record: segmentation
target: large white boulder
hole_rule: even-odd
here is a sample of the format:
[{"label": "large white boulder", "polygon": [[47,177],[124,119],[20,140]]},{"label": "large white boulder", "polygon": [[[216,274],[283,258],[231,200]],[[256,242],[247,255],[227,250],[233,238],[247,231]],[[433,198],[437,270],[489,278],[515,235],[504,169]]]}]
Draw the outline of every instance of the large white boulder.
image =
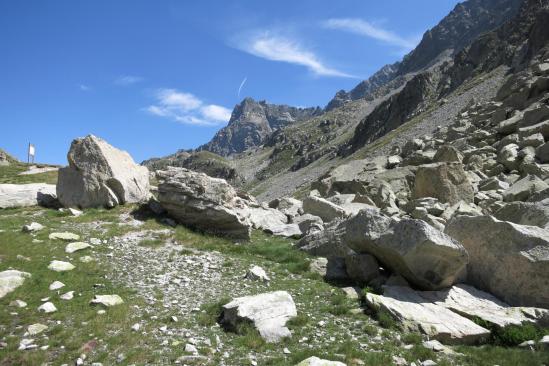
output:
[{"label": "large white boulder", "polygon": [[239,323],[248,322],[252,324],[259,332],[262,338],[269,342],[278,342],[284,338],[292,336],[289,329],[285,326],[286,322],[297,315],[297,311],[291,295],[284,290],[256,295],[236,298],[224,306],[221,318],[221,324],[231,329],[236,329]]},{"label": "large white boulder", "polygon": [[157,171],[157,176],[160,181],[158,188],[158,200],[161,205],[168,213],[182,224],[194,227],[211,233],[223,235],[238,239],[250,239],[251,223],[236,211],[240,209],[244,209],[248,206],[237,194],[234,188],[223,179],[210,177],[203,173],[198,173],[182,168],[169,167],[166,171]]},{"label": "large white boulder", "polygon": [[34,206],[38,205],[49,206],[53,204],[56,200],[56,186],[51,184],[39,183],[33,183],[29,184],[0,184],[0,208],[21,207]]},{"label": "large white boulder", "polygon": [[59,169],[57,188],[58,199],[63,206],[84,208],[91,207],[113,207],[120,204],[140,202],[145,201],[149,196],[149,173],[147,168],[136,164],[127,152],[114,148],[105,141],[93,135],[89,135],[84,138],[80,138],[73,140],[67,157],[69,166]]},{"label": "large white boulder", "polygon": [[468,283],[478,288],[489,292],[512,305],[521,306],[535,306],[549,308],[549,291],[547,291],[549,275],[549,231],[538,227],[521,225],[498,220],[490,216],[456,216],[447,224],[445,232],[452,237],[461,242],[469,254],[469,263],[467,267],[467,279]]}]

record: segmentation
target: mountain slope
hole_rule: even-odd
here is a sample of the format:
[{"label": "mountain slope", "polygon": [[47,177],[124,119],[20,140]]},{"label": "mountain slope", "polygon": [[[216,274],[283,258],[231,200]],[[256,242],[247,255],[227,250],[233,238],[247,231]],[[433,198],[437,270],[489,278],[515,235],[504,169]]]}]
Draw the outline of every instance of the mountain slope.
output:
[{"label": "mountain slope", "polygon": [[235,107],[232,113],[231,118],[227,126],[218,131],[210,142],[198,148],[198,150],[206,150],[224,156],[244,151],[252,147],[261,145],[268,134],[297,122],[310,118],[321,113],[321,108],[298,108],[285,105],[280,105],[270,104],[264,101],[257,102],[251,98],[245,98],[242,102]]}]

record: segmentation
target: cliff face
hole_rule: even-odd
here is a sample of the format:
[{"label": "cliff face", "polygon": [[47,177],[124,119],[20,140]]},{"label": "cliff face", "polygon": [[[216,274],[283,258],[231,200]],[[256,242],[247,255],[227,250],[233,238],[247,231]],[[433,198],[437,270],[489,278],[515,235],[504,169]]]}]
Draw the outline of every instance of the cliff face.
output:
[{"label": "cliff face", "polygon": [[321,108],[298,108],[285,105],[280,105],[270,104],[263,101],[258,102],[250,98],[246,98],[234,108],[231,118],[227,126],[218,131],[210,142],[198,148],[198,150],[206,150],[224,156],[245,151],[250,148],[261,145],[265,140],[268,135],[277,130],[288,126],[292,124],[312,117],[321,113]]},{"label": "cliff face", "polygon": [[[491,71],[503,65],[516,69],[526,65],[530,57],[547,44],[549,33],[547,22],[549,1],[525,0],[515,17],[489,32],[481,34],[471,43],[455,54],[453,58],[437,66],[416,74],[401,91],[384,102],[358,124],[353,137],[348,144],[340,149],[340,154],[347,155],[353,152],[406,122],[429,107],[433,107],[447,95],[468,80]],[[503,8],[506,14],[514,3],[492,0],[487,3],[500,3],[508,6]],[[413,56],[421,45],[410,55],[420,61],[419,56]],[[466,15],[464,25],[469,23],[470,17]],[[487,12],[481,12],[481,19],[485,18]],[[503,19],[500,13],[495,19]],[[453,28],[459,29],[456,24]]]},{"label": "cliff face", "polygon": [[392,82],[391,87],[401,87],[405,82],[404,75],[424,70],[435,64],[451,58],[464,48],[469,45],[480,35],[496,28],[516,15],[520,7],[522,0],[470,0],[459,4],[444,18],[434,27],[426,32],[418,46],[399,62],[390,65],[386,65],[368,79],[360,83],[349,92],[341,90],[336,95],[328,104],[326,108],[328,110],[339,107],[347,102],[363,98],[371,99],[377,96],[381,88]]}]

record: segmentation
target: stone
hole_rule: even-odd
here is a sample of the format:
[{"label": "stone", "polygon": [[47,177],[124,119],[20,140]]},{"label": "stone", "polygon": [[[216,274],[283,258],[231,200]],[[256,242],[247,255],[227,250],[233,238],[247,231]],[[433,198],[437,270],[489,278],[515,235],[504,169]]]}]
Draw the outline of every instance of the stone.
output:
[{"label": "stone", "polygon": [[296,364],[296,366],[345,366],[347,365],[343,363],[338,361],[333,361],[322,359],[319,358],[315,356],[312,356]]},{"label": "stone", "polygon": [[99,304],[102,305],[106,307],[110,307],[122,304],[124,303],[123,299],[118,295],[114,294],[112,295],[95,295],[93,299],[89,303],[95,305]]},{"label": "stone", "polygon": [[276,207],[271,207],[277,209],[281,212],[287,216],[292,217],[298,216],[303,209],[303,205],[302,201],[296,199],[291,197],[284,197],[277,200],[277,204]]},{"label": "stone", "polygon": [[39,334],[48,329],[48,326],[43,324],[37,323],[30,325],[27,327],[27,331],[30,336]]},{"label": "stone", "polygon": [[446,308],[470,319],[480,319],[498,328],[503,328],[513,325],[520,325],[528,323],[535,323],[541,327],[549,321],[549,310],[538,308],[512,307],[496,298],[492,295],[468,285],[463,284],[459,284],[451,287],[452,288],[436,291],[429,291],[421,292],[420,295],[427,300]]},{"label": "stone", "polygon": [[72,300],[74,296],[74,291],[70,291],[65,293],[61,295],[60,294],[60,299],[68,301],[68,300]]},{"label": "stone", "polygon": [[26,278],[30,278],[32,274],[16,270],[6,270],[1,272],[0,273],[0,299],[7,295],[7,294],[12,292],[23,284]]},{"label": "stone", "polygon": [[55,233],[50,233],[48,237],[49,237],[50,240],[58,240],[71,241],[75,241],[80,239],[80,236],[76,234],[68,232],[53,232]]},{"label": "stone", "polygon": [[190,353],[194,355],[198,355],[198,351],[196,347],[194,345],[190,344],[186,344],[185,347],[185,352]]},{"label": "stone", "polygon": [[250,280],[257,281],[267,282],[271,280],[270,279],[267,275],[264,269],[258,266],[254,265],[249,269],[248,270],[245,276],[245,278]]},{"label": "stone", "polygon": [[91,245],[87,243],[83,242],[74,242],[67,244],[67,246],[65,248],[65,252],[70,254],[76,252],[76,251],[80,251],[91,247]]},{"label": "stone", "polygon": [[549,142],[547,142],[537,148],[535,154],[537,155],[536,156],[541,163],[548,163],[549,161]]},{"label": "stone", "polygon": [[496,161],[506,167],[509,171],[516,170],[518,166],[518,154],[519,146],[513,143],[504,146],[498,153]]},{"label": "stone", "polygon": [[49,290],[53,291],[56,290],[63,288],[65,285],[65,284],[59,281],[53,281],[49,286]]},{"label": "stone", "polygon": [[537,226],[542,228],[549,229],[549,199],[545,199],[537,202],[512,202],[506,204],[494,213],[494,217],[503,221],[507,221],[522,225],[528,225]]},{"label": "stone", "polygon": [[300,230],[303,235],[307,235],[324,230],[323,222],[320,217],[309,214],[306,214],[292,218],[292,223],[297,224]]},{"label": "stone", "polygon": [[21,308],[25,308],[27,305],[27,303],[26,302],[19,299],[17,299],[10,302],[9,306]]},{"label": "stone", "polygon": [[248,207],[235,210],[239,216],[249,221],[255,229],[259,229],[276,236],[291,237],[302,237],[302,232],[297,224],[288,224],[288,219],[286,215],[280,211],[272,208],[261,208]]},{"label": "stone", "polygon": [[56,260],[52,260],[48,266],[48,269],[58,272],[70,271],[74,269],[76,267],[75,266],[68,262]]},{"label": "stone", "polygon": [[251,223],[236,212],[237,205],[243,208],[247,205],[242,203],[235,190],[224,179],[212,178],[202,173],[198,173],[182,168],[169,168],[164,171],[157,171],[157,176],[160,181],[158,188],[158,200],[164,209],[174,218],[181,223],[205,231],[230,237],[234,239],[250,239]]},{"label": "stone", "polygon": [[529,197],[546,189],[549,188],[549,185],[536,176],[534,175],[527,175],[527,176],[519,180],[512,185],[504,191],[503,196],[504,201],[508,202],[517,201],[526,201]]},{"label": "stone", "polygon": [[32,222],[32,223],[24,225],[22,228],[22,231],[28,233],[39,231],[45,228],[44,227],[44,226],[36,222]]},{"label": "stone", "polygon": [[463,169],[463,165],[459,163],[436,163],[419,166],[416,174],[413,192],[413,198],[432,197],[437,198],[440,202],[445,203],[454,204],[460,201],[470,202],[474,202],[474,189],[467,175]]},{"label": "stone", "polygon": [[467,283],[492,294],[512,305],[519,306],[532,306],[549,308],[549,292],[543,290],[547,288],[547,278],[549,278],[549,231],[533,226],[525,226],[498,220],[490,216],[456,216],[447,224],[445,232],[463,245],[469,254],[469,262],[467,266]]},{"label": "stone", "polygon": [[382,264],[396,273],[401,275],[413,284],[423,289],[438,289],[450,286],[456,281],[468,262],[468,256],[466,251],[460,243],[421,220],[410,219],[394,220],[372,212],[363,211],[341,224],[346,226],[342,240],[352,249],[359,253],[368,253],[372,255]]},{"label": "stone", "polygon": [[136,164],[127,152],[114,148],[105,141],[93,135],[89,135],[83,138],[78,138],[72,141],[67,157],[69,166],[59,169],[56,191],[60,203],[65,207],[79,208],[100,207],[113,207],[120,204],[144,202],[149,198],[149,172],[146,167]]},{"label": "stone", "polygon": [[354,300],[358,300],[361,296],[361,289],[356,287],[344,287],[340,289],[345,293],[345,294],[348,299]]},{"label": "stone", "polygon": [[304,212],[313,215],[320,217],[324,222],[329,222],[337,218],[342,218],[347,217],[347,212],[341,207],[323,198],[319,197],[309,196],[303,202],[303,208]]},{"label": "stone", "polygon": [[463,159],[463,155],[454,147],[449,145],[442,145],[437,151],[433,159],[434,163],[447,162],[456,162],[461,163]]},{"label": "stone", "polygon": [[49,207],[54,205],[57,199],[55,185],[42,183],[31,183],[29,184],[0,184],[0,209],[4,208],[37,206],[38,205]]},{"label": "stone", "polygon": [[40,312],[49,313],[55,312],[58,310],[52,302],[46,302],[39,306],[37,310]]},{"label": "stone", "polygon": [[379,269],[379,265],[376,259],[372,255],[366,254],[357,254],[353,253],[345,257],[345,264],[348,277],[354,281],[358,283],[366,284],[375,278],[380,275]]},{"label": "stone", "polygon": [[384,311],[398,321],[400,326],[404,330],[426,334],[430,339],[434,339],[447,344],[474,344],[489,337],[490,331],[476,324],[472,321],[444,307],[428,301],[417,292],[408,287],[392,286],[385,286],[383,295],[378,295],[371,293],[366,294],[366,304],[376,311]]},{"label": "stone", "polygon": [[82,211],[72,208],[69,207],[67,210],[71,216],[77,217],[82,215],[83,213]]},{"label": "stone", "polygon": [[400,156],[396,155],[392,155],[387,158],[387,162],[386,166],[388,169],[392,169],[398,166],[402,163],[402,159]]},{"label": "stone", "polygon": [[271,343],[278,342],[284,338],[291,337],[289,329],[285,326],[286,322],[297,315],[296,307],[290,294],[285,291],[278,291],[274,292],[236,298],[227,304],[223,305],[220,323],[224,326],[230,329],[236,329],[239,323],[248,322],[252,324],[259,332],[262,338]]}]

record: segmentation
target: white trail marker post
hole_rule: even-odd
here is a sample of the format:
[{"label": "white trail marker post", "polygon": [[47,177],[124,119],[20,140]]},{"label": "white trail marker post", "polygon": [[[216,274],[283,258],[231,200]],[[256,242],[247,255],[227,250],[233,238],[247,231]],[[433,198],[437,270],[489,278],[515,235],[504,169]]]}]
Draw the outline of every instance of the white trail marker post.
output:
[{"label": "white trail marker post", "polygon": [[30,163],[32,159],[32,164],[33,162],[34,164],[35,154],[35,146],[33,144],[29,143],[28,150],[28,163]]}]

